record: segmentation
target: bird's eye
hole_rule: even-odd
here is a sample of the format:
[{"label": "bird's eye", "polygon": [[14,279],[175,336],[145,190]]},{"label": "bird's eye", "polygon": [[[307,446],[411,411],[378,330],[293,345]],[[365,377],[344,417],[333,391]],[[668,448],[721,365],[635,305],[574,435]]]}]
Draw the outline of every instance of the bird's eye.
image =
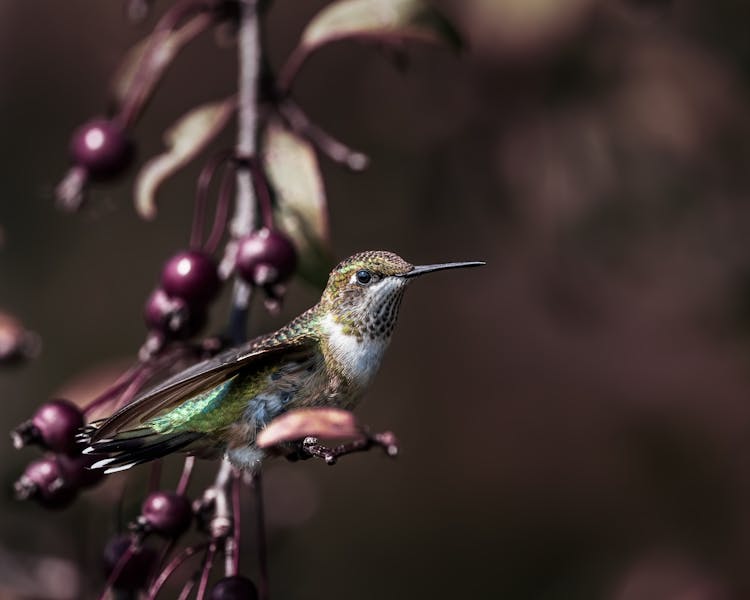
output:
[{"label": "bird's eye", "polygon": [[362,269],[364,270],[359,270],[356,274],[356,279],[358,283],[362,285],[366,285],[371,282],[372,278],[372,274],[370,271]]}]

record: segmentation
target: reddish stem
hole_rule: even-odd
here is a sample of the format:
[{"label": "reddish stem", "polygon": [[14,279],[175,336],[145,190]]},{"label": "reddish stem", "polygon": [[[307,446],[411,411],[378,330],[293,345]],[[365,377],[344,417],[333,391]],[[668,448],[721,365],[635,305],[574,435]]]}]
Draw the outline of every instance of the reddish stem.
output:
[{"label": "reddish stem", "polygon": [[104,588],[98,600],[105,600],[109,591],[112,587],[127,563],[135,552],[136,546],[135,540],[133,540],[126,550],[120,557],[114,567],[107,580]]},{"label": "reddish stem", "polygon": [[187,581],[183,587],[177,600],[187,600],[191,593],[196,581],[196,577],[193,577]]},{"label": "reddish stem", "polygon": [[273,212],[271,196],[271,189],[261,162],[257,156],[247,157],[243,162],[249,169],[251,174],[263,225],[269,229],[273,228]]},{"label": "reddish stem", "polygon": [[210,233],[208,239],[204,245],[204,250],[209,253],[214,253],[225,231],[229,212],[229,206],[235,189],[236,173],[236,167],[231,169],[227,166],[221,180],[219,192],[219,197],[214,218],[214,222]]},{"label": "reddish stem", "polygon": [[[210,185],[217,170],[228,160],[232,157],[232,151],[226,150],[211,157],[200,172],[197,183],[195,206],[191,231],[190,244],[191,248],[198,249],[201,245],[202,234],[204,227],[208,193]],[[219,209],[217,206],[217,213]]]},{"label": "reddish stem", "polygon": [[293,82],[301,68],[306,61],[310,54],[309,50],[302,45],[298,45],[291,54],[282,68],[279,75],[278,80],[277,90],[280,95],[284,97],[290,93]]},{"label": "reddish stem", "polygon": [[[169,9],[159,20],[155,26],[148,45],[138,67],[138,72],[119,112],[117,118],[124,127],[130,127],[136,119],[144,104],[155,73],[158,73],[158,62],[155,58],[164,39],[184,21],[190,17],[199,13],[210,11],[215,4],[206,0],[182,0]],[[191,34],[193,36],[197,35],[206,29],[213,21],[210,16],[200,22]]]},{"label": "reddish stem", "polygon": [[305,138],[333,161],[343,165],[354,171],[360,171],[366,168],[369,162],[367,155],[350,148],[314,123],[298,105],[290,99],[286,99],[277,106],[278,113],[295,133]]},{"label": "reddish stem", "polygon": [[157,595],[165,583],[178,567],[191,557],[207,546],[207,542],[187,547],[179,554],[175,556],[163,570],[154,582],[149,590],[147,600],[153,600]]},{"label": "reddish stem", "polygon": [[267,557],[267,549],[262,484],[262,476],[260,471],[253,472],[252,481],[255,498],[256,526],[257,530],[257,546],[259,569],[259,584],[258,588],[260,600],[269,600],[269,583]]},{"label": "reddish stem", "polygon": [[185,460],[182,473],[178,484],[176,489],[176,493],[180,495],[184,495],[185,493],[191,477],[195,461],[195,456],[187,456]]},{"label": "reddish stem", "polygon": [[127,387],[120,396],[114,408],[119,408],[128,404],[142,387],[147,380],[153,375],[154,369],[145,365],[133,378]]},{"label": "reddish stem", "polygon": [[198,590],[196,596],[196,600],[204,600],[206,589],[207,589],[208,581],[213,564],[217,548],[216,541],[212,541],[209,546],[204,559],[203,569],[200,578]]},{"label": "reddish stem", "polygon": [[233,517],[233,529],[232,533],[234,552],[232,559],[232,573],[226,573],[229,575],[237,575],[239,571],[241,532],[241,492],[242,478],[238,471],[234,476],[232,495]]},{"label": "reddish stem", "polygon": [[84,415],[87,415],[104,405],[115,400],[118,396],[132,381],[143,366],[140,363],[126,371],[108,388],[101,394],[95,398],[87,405],[83,409]]}]

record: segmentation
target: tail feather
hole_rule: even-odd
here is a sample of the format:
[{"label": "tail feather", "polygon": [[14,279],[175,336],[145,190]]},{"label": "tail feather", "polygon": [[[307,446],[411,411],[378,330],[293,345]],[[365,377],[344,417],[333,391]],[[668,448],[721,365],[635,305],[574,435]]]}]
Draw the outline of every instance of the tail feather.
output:
[{"label": "tail feather", "polygon": [[103,455],[107,456],[91,465],[90,469],[104,469],[104,473],[111,473],[127,469],[133,466],[156,459],[177,451],[184,450],[205,435],[198,432],[183,432],[160,434],[148,428],[140,429],[118,433],[114,438],[101,440],[93,443],[84,450],[84,454]]}]

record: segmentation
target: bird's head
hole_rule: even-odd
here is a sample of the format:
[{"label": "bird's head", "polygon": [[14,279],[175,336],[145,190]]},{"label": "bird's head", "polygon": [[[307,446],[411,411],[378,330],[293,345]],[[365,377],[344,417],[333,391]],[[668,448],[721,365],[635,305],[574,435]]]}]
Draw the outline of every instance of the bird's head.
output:
[{"label": "bird's head", "polygon": [[452,268],[479,266],[484,262],[464,262],[417,266],[411,264],[396,254],[386,251],[367,251],[353,255],[336,266],[331,273],[321,300],[321,307],[342,325],[351,329],[351,333],[359,337],[367,335],[372,338],[389,337],[395,325],[403,293],[409,283],[422,274]]}]

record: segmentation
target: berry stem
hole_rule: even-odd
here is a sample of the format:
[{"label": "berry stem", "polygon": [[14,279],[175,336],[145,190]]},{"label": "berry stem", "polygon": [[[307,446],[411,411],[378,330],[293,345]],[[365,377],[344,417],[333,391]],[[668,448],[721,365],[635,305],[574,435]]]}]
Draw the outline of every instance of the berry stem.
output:
[{"label": "berry stem", "polygon": [[227,167],[222,177],[219,190],[219,196],[214,217],[214,222],[208,238],[204,245],[204,251],[211,254],[216,250],[225,231],[231,197],[235,189],[235,170],[231,169]]},{"label": "berry stem", "polygon": [[290,93],[293,82],[309,55],[309,51],[303,45],[298,45],[292,52],[283,66],[278,76],[276,93],[281,97],[287,97]]},{"label": "berry stem", "polygon": [[291,99],[286,99],[278,105],[278,112],[292,130],[305,138],[322,152],[335,162],[341,164],[354,171],[360,171],[365,169],[369,163],[369,158],[365,154],[350,148],[311,121],[305,112]]},{"label": "berry stem", "polygon": [[190,595],[195,584],[196,583],[197,575],[195,575],[188,580],[183,587],[177,600],[187,600]]},{"label": "berry stem", "polygon": [[134,538],[128,547],[119,558],[112,571],[107,579],[105,586],[98,600],[106,600],[108,593],[118,578],[128,562],[136,551],[137,542]]},{"label": "berry stem", "polygon": [[193,249],[200,249],[203,235],[208,198],[208,193],[211,183],[216,172],[222,165],[232,157],[232,151],[226,150],[213,155],[206,163],[199,174],[196,189],[196,195],[193,220],[191,229],[190,246]]},{"label": "berry stem", "polygon": [[213,540],[207,549],[204,560],[203,567],[196,596],[196,600],[204,600],[210,574],[213,564],[217,549],[217,543]]},{"label": "berry stem", "polygon": [[259,570],[259,583],[258,588],[260,600],[269,600],[269,582],[267,558],[267,549],[262,484],[262,475],[260,470],[255,470],[252,475],[252,483],[255,499],[256,522],[257,536],[257,547]]},{"label": "berry stem", "polygon": [[184,495],[188,486],[192,473],[195,462],[195,456],[189,456],[185,458],[182,474],[180,478],[176,489],[176,493],[180,495]]},{"label": "berry stem", "polygon": [[131,127],[140,114],[154,86],[164,67],[162,63],[165,50],[163,46],[176,28],[182,25],[184,29],[184,35],[187,40],[195,37],[204,31],[213,23],[214,19],[210,13],[213,3],[206,0],[182,0],[169,9],[159,20],[155,26],[143,56],[138,66],[138,72],[117,116],[119,123],[126,128]]},{"label": "berry stem", "polygon": [[186,547],[182,552],[176,555],[162,571],[150,588],[148,593],[147,600],[154,600],[161,589],[168,579],[174,572],[179,567],[191,557],[205,548],[209,542],[204,542],[196,545]]},{"label": "berry stem", "polygon": [[154,373],[155,369],[149,365],[143,365],[142,367],[135,375],[129,383],[129,384],[119,397],[115,406],[115,408],[119,408],[129,403],[135,396],[145,383]]},{"label": "berry stem", "polygon": [[261,162],[256,155],[247,159],[247,163],[251,174],[254,186],[254,190],[258,199],[258,204],[263,224],[266,228],[273,229],[273,211],[272,207],[270,186]]},{"label": "berry stem", "polygon": [[232,483],[232,513],[233,517],[232,534],[227,540],[226,549],[225,575],[229,576],[234,576],[239,574],[239,553],[241,537],[241,491],[242,479],[239,473],[235,471]]},{"label": "berry stem", "polygon": [[130,368],[126,371],[108,388],[101,394],[95,398],[83,408],[83,414],[87,416],[103,405],[114,401],[119,395],[133,380],[143,366],[140,362],[138,364]]}]

